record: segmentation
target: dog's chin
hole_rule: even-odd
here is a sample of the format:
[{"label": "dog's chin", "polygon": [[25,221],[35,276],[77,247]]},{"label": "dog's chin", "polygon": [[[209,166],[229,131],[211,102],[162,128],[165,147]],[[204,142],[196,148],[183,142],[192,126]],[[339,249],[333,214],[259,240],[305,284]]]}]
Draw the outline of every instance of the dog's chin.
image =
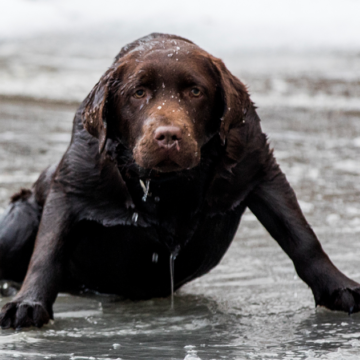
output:
[{"label": "dog's chin", "polygon": [[172,159],[166,158],[168,159],[163,159],[157,162],[151,163],[145,163],[141,161],[136,161],[135,158],[135,162],[142,170],[147,173],[158,174],[164,173],[179,172],[192,169],[199,163],[193,159],[193,161],[186,162],[185,164],[179,163]]},{"label": "dog's chin", "polygon": [[172,160],[168,159],[160,161],[155,167],[154,165],[153,169],[159,172],[172,172],[184,170],[184,168]]}]

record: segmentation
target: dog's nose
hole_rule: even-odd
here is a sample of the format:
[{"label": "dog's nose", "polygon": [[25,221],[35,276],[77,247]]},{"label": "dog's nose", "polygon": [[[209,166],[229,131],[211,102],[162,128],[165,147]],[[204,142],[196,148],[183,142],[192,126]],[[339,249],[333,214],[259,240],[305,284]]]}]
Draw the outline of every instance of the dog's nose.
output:
[{"label": "dog's nose", "polygon": [[154,137],[160,147],[168,148],[172,147],[175,144],[182,139],[181,129],[179,127],[173,126],[160,126],[155,130]]}]

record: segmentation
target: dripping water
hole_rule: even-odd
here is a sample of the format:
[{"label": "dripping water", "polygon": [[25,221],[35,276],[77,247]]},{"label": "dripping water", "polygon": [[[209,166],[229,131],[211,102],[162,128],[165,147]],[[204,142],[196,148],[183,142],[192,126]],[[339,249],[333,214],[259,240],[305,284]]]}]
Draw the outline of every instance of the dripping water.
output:
[{"label": "dripping water", "polygon": [[175,258],[174,253],[171,253],[170,256],[170,272],[171,290],[171,310],[175,309],[174,308],[174,264]]},{"label": "dripping water", "polygon": [[170,268],[170,276],[171,294],[171,310],[175,309],[174,308],[174,270],[175,260],[179,252],[179,247],[176,247],[174,251],[172,252],[171,252],[169,260],[171,261],[169,262]]},{"label": "dripping water", "polygon": [[138,217],[138,213],[136,212],[134,212],[132,216],[132,221],[135,223],[137,223]]}]

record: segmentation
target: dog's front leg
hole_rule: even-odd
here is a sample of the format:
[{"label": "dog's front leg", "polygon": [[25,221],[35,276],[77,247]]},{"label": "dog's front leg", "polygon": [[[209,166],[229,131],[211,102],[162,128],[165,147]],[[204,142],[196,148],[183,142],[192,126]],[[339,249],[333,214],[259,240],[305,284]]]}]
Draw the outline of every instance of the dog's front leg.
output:
[{"label": "dog's front leg", "polygon": [[310,286],[314,295],[316,304],[325,306],[332,310],[341,310],[350,313],[360,311],[360,285],[347,277],[336,268],[323,250],[319,241],[303,215],[299,206],[294,192],[282,172],[278,168],[275,173],[270,176],[257,186],[247,198],[246,203],[250,209],[293,261],[297,272],[302,280]]},{"label": "dog's front leg", "polygon": [[57,190],[53,188],[50,192],[46,201],[35,244],[35,246],[24,282],[19,292],[12,301],[6,304],[2,309],[0,315],[0,324],[2,328],[20,328],[32,326],[40,327],[44,324],[48,323],[53,317],[52,306],[57,296],[63,278],[64,256],[66,252],[65,239],[70,227],[74,220],[74,215],[65,194],[61,190]]}]

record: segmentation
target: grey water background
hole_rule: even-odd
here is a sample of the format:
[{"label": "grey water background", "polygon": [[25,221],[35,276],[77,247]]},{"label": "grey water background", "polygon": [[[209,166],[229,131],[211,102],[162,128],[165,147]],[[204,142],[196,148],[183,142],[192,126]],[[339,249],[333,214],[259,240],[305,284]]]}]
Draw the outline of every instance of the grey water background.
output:
[{"label": "grey water background", "polygon": [[[348,276],[360,282],[360,233],[360,26],[358,20],[360,6],[358,1],[309,1],[295,2],[255,0],[250,3],[243,1],[186,1],[169,3],[157,0],[149,4],[143,0],[135,3],[105,0],[90,4],[84,0],[15,0],[1,1],[0,28],[0,212],[5,211],[10,195],[22,187],[29,187],[44,167],[60,159],[69,143],[73,115],[77,105],[87,94],[122,46],[128,42],[154,31],[175,33],[189,38],[224,61],[234,74],[248,85],[275,155],[295,190],[304,213],[333,261]],[[315,309],[311,291],[296,275],[292,263],[252,214],[247,210],[231,247],[219,265],[208,274],[186,285],[176,293],[173,311],[169,298],[135,302],[109,295],[93,294],[76,295],[60,294],[55,304],[55,322],[42,328],[20,331],[0,330],[0,359],[203,359],[360,359],[360,316]],[[0,297],[0,307],[8,301],[10,297]]]}]

